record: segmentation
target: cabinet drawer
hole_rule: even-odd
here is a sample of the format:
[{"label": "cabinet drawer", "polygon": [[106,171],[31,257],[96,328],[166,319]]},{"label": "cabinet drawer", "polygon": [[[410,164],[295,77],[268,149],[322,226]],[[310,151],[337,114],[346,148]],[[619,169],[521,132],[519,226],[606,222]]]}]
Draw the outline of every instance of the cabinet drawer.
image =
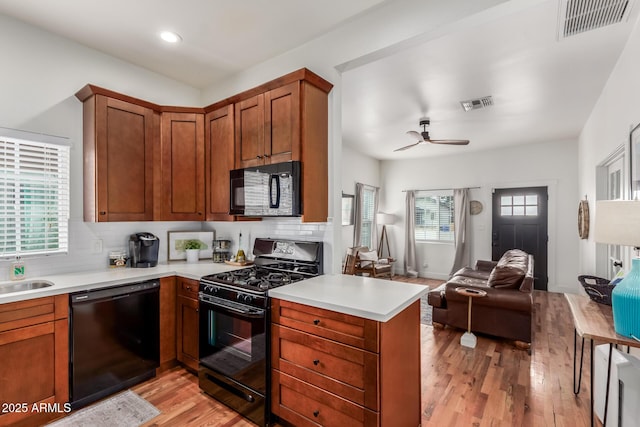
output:
[{"label": "cabinet drawer", "polygon": [[187,297],[189,298],[198,299],[199,286],[199,282],[195,280],[180,278],[178,281],[178,295]]},{"label": "cabinet drawer", "polygon": [[363,426],[372,427],[379,426],[379,414],[312,385],[311,385],[273,369],[272,378],[272,412],[287,421],[298,427],[315,426]]},{"label": "cabinet drawer", "polygon": [[378,410],[379,406],[378,399],[377,386],[379,359],[377,354],[278,325],[272,325],[272,367],[292,376],[373,410]]},{"label": "cabinet drawer", "polygon": [[68,317],[68,294],[64,294],[50,297],[46,297],[4,304],[0,304],[0,331],[7,331],[9,330],[51,321]]},{"label": "cabinet drawer", "polygon": [[317,308],[305,305],[277,299],[272,299],[272,322],[296,329],[339,342],[378,353],[379,322],[358,317]]}]

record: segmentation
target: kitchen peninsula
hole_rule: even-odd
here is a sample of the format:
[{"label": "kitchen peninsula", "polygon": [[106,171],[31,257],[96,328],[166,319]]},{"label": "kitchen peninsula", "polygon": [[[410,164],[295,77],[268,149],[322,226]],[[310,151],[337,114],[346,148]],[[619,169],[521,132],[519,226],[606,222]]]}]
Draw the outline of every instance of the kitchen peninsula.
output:
[{"label": "kitchen peninsula", "polygon": [[302,426],[310,425],[413,426],[420,425],[420,297],[429,290],[424,286],[365,277],[342,275],[325,275],[270,290],[269,295],[272,299],[272,412],[292,424]]}]

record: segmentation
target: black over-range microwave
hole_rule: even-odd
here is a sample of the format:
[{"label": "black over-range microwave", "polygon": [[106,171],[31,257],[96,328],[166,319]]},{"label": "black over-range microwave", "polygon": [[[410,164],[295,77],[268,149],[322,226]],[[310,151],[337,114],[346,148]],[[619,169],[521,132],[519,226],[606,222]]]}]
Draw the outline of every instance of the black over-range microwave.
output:
[{"label": "black over-range microwave", "polygon": [[239,169],[230,171],[230,215],[253,217],[267,217],[300,216],[302,212],[302,203],[300,195],[301,167],[301,161],[292,161],[282,163]]}]

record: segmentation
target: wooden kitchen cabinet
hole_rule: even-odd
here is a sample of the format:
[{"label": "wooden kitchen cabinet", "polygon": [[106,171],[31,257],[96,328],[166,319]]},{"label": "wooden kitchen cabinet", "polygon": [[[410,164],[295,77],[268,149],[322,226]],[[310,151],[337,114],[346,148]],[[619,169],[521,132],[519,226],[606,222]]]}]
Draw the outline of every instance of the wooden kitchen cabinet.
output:
[{"label": "wooden kitchen cabinet", "polygon": [[199,281],[182,278],[177,278],[178,287],[177,292],[177,359],[187,367],[194,371],[198,371],[199,359],[199,318],[198,299]]},{"label": "wooden kitchen cabinet", "polygon": [[281,300],[272,299],[272,412],[282,419],[297,426],[338,425],[363,426],[401,426],[414,427],[420,425],[420,347],[419,300],[385,323]]},{"label": "wooden kitchen cabinet", "polygon": [[[60,295],[4,304],[0,305],[0,403],[4,409],[0,416],[0,425],[42,425],[48,421],[61,416],[64,412],[64,405],[69,399],[69,361],[68,294]],[[47,404],[54,408],[56,403],[58,411],[32,411],[34,403],[38,408],[40,404]],[[22,404],[22,407],[6,408],[4,404]]]},{"label": "wooden kitchen cabinet", "polygon": [[229,215],[230,205],[230,170],[234,169],[235,154],[234,135],[234,104],[228,104],[206,114],[205,121],[205,157],[206,221],[226,221],[235,220],[234,216]]},{"label": "wooden kitchen cabinet", "polygon": [[300,160],[300,82],[295,82],[263,93],[237,103],[235,107],[236,167],[241,168],[296,160]]},{"label": "wooden kitchen cabinet", "polygon": [[83,102],[84,210],[84,220],[92,222],[115,221],[148,221],[153,219],[153,183],[154,151],[158,149],[159,114],[150,107],[140,103],[135,103],[109,96],[109,91],[87,85],[75,95]]},{"label": "wooden kitchen cabinet", "polygon": [[156,206],[158,211],[154,218],[165,221],[205,221],[205,126],[203,113],[177,112],[163,112],[161,116],[159,184],[155,191]]},{"label": "wooden kitchen cabinet", "polygon": [[176,316],[177,300],[176,277],[172,276],[164,277],[160,279],[159,303],[160,322],[159,365],[158,371],[161,372],[176,365],[177,354],[176,351],[177,340],[176,333]]},{"label": "wooden kitchen cabinet", "polygon": [[75,94],[83,103],[84,219],[91,222],[168,220],[173,221],[234,220],[239,218],[229,215],[229,170],[295,160],[302,162],[301,195],[303,202],[302,222],[326,222],[328,215],[328,95],[333,85],[311,72],[303,68],[203,108],[163,106],[88,84]]},{"label": "wooden kitchen cabinet", "polygon": [[264,92],[255,94],[249,90],[250,95],[235,102],[235,168],[242,168],[289,161],[301,161],[303,165],[301,195],[303,202],[302,222],[326,222],[328,214],[328,93],[331,89],[332,85],[304,68],[262,86]]}]

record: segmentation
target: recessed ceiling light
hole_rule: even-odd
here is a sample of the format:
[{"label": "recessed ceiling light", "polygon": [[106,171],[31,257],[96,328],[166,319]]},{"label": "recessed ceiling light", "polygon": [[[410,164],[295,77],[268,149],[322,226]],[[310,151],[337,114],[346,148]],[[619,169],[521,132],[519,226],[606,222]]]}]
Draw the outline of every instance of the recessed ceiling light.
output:
[{"label": "recessed ceiling light", "polygon": [[160,37],[165,41],[169,43],[177,43],[181,41],[182,40],[181,36],[176,33],[169,31],[163,31],[160,33]]}]

